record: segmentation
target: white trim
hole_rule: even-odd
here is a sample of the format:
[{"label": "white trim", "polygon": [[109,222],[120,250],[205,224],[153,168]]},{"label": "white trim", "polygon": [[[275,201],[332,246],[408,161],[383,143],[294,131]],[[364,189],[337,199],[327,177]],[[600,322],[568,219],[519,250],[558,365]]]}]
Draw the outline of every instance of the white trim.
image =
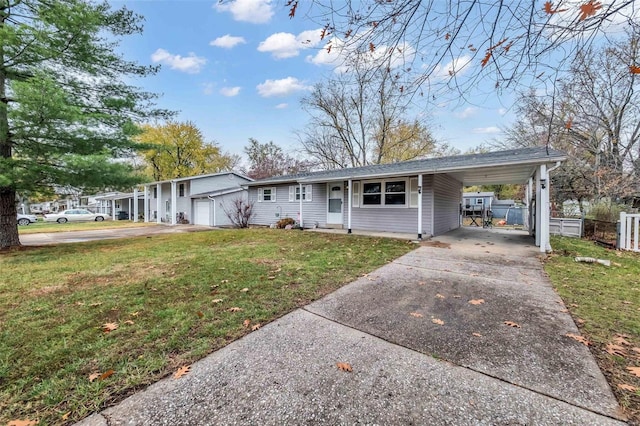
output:
[{"label": "white trim", "polygon": [[133,209],[133,213],[134,217],[133,218],[133,222],[138,222],[139,208],[138,189],[134,187],[133,195],[134,193]]},{"label": "white trim", "polygon": [[[276,202],[276,194],[277,190],[275,186],[274,187],[270,187],[258,188],[258,202]],[[270,199],[265,201],[264,198],[265,194],[264,193],[265,189],[270,191],[269,197],[270,195]]]},{"label": "white trim", "polygon": [[162,213],[161,215],[162,209],[162,188],[161,183],[157,183],[159,184],[156,184],[156,209],[157,207],[156,214],[156,223],[161,224],[162,222]]},{"label": "white trim", "polygon": [[296,202],[300,201],[311,202],[312,198],[313,184],[303,185],[301,182],[296,185],[289,185],[289,197],[288,202]]},{"label": "white trim", "polygon": [[347,193],[349,201],[348,208],[348,222],[347,226],[349,234],[351,231],[352,225],[352,206],[354,198],[356,198],[354,193],[353,195],[352,191],[353,193],[353,186],[354,182],[350,179],[348,181],[348,191]]},{"label": "white trim", "polygon": [[150,221],[150,214],[149,216],[150,205],[149,188],[146,184],[144,187],[144,201],[143,205],[144,211],[144,222],[147,223]]},{"label": "white trim", "polygon": [[171,186],[170,213],[171,217],[170,218],[170,222],[173,226],[177,224],[177,185],[176,181],[171,181]]}]

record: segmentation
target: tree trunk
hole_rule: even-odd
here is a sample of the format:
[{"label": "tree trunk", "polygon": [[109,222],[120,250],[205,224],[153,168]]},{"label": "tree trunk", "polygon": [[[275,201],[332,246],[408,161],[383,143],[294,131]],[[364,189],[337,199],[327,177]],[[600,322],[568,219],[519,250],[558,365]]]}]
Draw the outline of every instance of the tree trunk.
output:
[{"label": "tree trunk", "polygon": [[0,250],[18,246],[20,246],[17,224],[16,198],[16,194],[15,190],[7,187],[0,187]]}]

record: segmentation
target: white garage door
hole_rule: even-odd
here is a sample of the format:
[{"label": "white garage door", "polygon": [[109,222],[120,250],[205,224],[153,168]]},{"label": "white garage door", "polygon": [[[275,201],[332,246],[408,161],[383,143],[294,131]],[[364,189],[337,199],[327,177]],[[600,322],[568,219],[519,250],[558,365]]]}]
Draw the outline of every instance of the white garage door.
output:
[{"label": "white garage door", "polygon": [[194,204],[194,224],[198,225],[202,225],[211,226],[210,219],[210,200],[196,200]]}]

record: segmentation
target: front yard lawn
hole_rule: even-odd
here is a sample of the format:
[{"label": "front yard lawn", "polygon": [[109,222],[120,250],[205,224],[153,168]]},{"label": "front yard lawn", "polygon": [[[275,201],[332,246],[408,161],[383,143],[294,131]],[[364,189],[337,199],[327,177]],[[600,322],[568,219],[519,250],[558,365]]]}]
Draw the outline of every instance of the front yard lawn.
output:
[{"label": "front yard lawn", "polygon": [[25,226],[18,226],[19,234],[48,233],[53,233],[71,231],[84,231],[100,229],[122,228],[148,226],[157,226],[157,223],[149,223],[139,222],[135,223],[127,220],[119,221],[108,220],[99,222],[92,221],[84,222],[69,222],[61,224],[54,222],[45,222],[40,219],[39,218],[37,223],[33,223]]},{"label": "front yard lawn", "polygon": [[135,238],[22,249],[0,255],[0,425],[15,419],[37,420],[42,424],[71,423],[119,401],[136,391],[222,347],[252,330],[324,295],[413,249],[406,241],[356,236],[280,230],[257,229],[253,230],[229,230]]},{"label": "front yard lawn", "polygon": [[[591,342],[590,349],[608,380],[616,397],[629,416],[633,424],[640,424],[640,377],[627,369],[640,366],[640,254],[609,250],[598,246],[590,241],[568,238],[554,237],[551,242],[554,250],[545,264],[545,269],[573,317],[581,332]],[[608,267],[595,263],[578,263],[574,260],[576,256],[583,256],[610,260],[612,266]],[[636,371],[640,374],[640,367]]]}]

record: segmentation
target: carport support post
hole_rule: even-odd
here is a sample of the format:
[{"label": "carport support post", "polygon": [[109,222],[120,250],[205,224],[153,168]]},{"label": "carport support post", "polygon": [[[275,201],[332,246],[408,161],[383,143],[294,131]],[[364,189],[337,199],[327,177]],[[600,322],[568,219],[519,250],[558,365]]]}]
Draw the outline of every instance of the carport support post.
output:
[{"label": "carport support post", "polygon": [[418,240],[422,239],[423,218],[422,197],[422,193],[423,175],[419,173],[417,182],[418,188],[418,201],[417,199],[418,207]]},{"label": "carport support post", "polygon": [[540,169],[536,170],[535,189],[536,193],[535,212],[535,223],[534,227],[535,239],[535,245],[540,247],[541,225],[541,208],[542,202],[541,198]]},{"label": "carport support post", "polygon": [[138,202],[139,204],[138,195],[138,189],[134,187],[133,196],[133,222],[138,222],[139,209]]},{"label": "carport support post", "polygon": [[548,177],[547,169],[545,164],[541,164],[539,169],[540,183],[540,195],[539,202],[540,206],[539,210],[540,214],[540,226],[539,230],[540,238],[540,252],[546,252],[550,249],[549,236],[549,187],[550,183]]},{"label": "carport support post", "polygon": [[156,207],[157,211],[156,216],[156,223],[161,224],[162,222],[161,217],[162,219],[162,187],[160,183],[159,183],[155,185],[157,189]]},{"label": "carport support post", "polygon": [[144,213],[144,221],[145,223],[149,222],[149,187],[145,185],[144,188],[144,201],[143,205]]},{"label": "carport support post", "polygon": [[116,203],[115,198],[111,200],[112,204],[112,218],[115,222],[116,218]]},{"label": "carport support post", "polygon": [[300,229],[303,229],[304,225],[303,218],[303,187],[302,183],[299,183],[299,192],[300,196],[299,201],[299,223]]},{"label": "carport support post", "polygon": [[529,178],[526,186],[525,197],[526,204],[527,210],[524,219],[526,221],[526,225],[529,232],[529,235],[533,235],[533,228],[531,222],[531,216],[532,218],[531,209],[532,193],[533,183],[533,179]]},{"label": "carport support post", "polygon": [[170,211],[171,217],[171,223],[172,225],[176,225],[177,221],[177,188],[176,181],[171,181],[171,213]]},{"label": "carport support post", "polygon": [[352,233],[351,225],[352,217],[352,205],[353,201],[352,188],[352,179],[349,179],[348,182],[348,213],[348,234]]}]

